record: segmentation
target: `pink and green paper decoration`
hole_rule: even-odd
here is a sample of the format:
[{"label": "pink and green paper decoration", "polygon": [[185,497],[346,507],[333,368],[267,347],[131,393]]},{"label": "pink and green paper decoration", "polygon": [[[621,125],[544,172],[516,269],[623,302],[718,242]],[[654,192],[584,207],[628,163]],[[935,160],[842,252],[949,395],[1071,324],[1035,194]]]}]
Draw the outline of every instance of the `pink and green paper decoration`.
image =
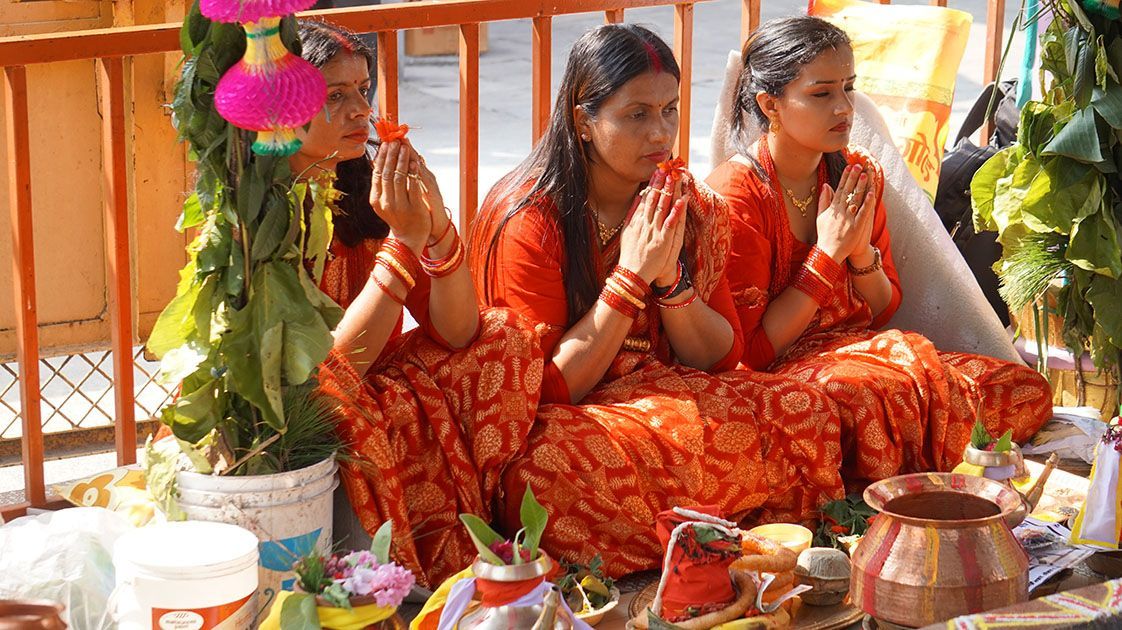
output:
[{"label": "pink and green paper decoration", "polygon": [[326,96],[326,84],[319,70],[287,49],[280,36],[280,22],[283,15],[308,8],[315,0],[201,0],[199,9],[207,18],[224,22],[241,21],[246,31],[247,45],[243,58],[222,76],[216,88],[214,104],[219,114],[236,127],[258,132],[252,149],[256,154],[286,156],[295,153],[301,144],[294,130],[309,122],[323,106]]}]

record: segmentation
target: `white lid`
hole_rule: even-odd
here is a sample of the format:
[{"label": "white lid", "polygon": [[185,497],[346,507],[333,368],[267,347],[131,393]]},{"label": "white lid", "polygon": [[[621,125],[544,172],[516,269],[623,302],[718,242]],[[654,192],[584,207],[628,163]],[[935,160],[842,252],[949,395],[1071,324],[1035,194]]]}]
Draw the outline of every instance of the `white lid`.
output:
[{"label": "white lid", "polygon": [[116,564],[125,563],[144,573],[167,576],[219,576],[250,566],[255,566],[258,561],[258,539],[253,533],[239,526],[224,523],[200,521],[187,521],[154,524],[133,530],[123,535],[114,546],[114,559]]}]

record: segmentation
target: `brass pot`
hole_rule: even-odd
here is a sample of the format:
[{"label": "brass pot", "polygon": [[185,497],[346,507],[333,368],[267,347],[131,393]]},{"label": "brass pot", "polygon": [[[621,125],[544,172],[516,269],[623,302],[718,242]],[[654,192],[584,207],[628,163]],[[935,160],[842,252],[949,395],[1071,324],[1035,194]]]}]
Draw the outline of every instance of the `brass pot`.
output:
[{"label": "brass pot", "polygon": [[61,616],[64,610],[63,605],[47,600],[0,600],[0,630],[64,630],[68,627],[62,620]]},{"label": "brass pot", "polygon": [[874,618],[903,626],[919,627],[943,621],[956,616],[998,608],[1027,600],[1028,558],[1008,525],[1023,520],[1026,507],[1020,494],[1005,485],[982,477],[950,473],[922,473],[895,477],[875,483],[866,489],[863,499],[879,513],[853,555],[850,592],[853,603]]},{"label": "brass pot", "polygon": [[[493,607],[475,606],[463,615],[457,625],[462,630],[562,630],[573,630],[573,619],[565,611],[559,591],[554,587],[545,596],[542,601],[522,606],[508,605]],[[542,551],[538,559],[524,564],[501,566],[491,564],[477,558],[472,567],[476,578],[497,582],[519,582],[539,579],[549,574],[554,562]]]}]

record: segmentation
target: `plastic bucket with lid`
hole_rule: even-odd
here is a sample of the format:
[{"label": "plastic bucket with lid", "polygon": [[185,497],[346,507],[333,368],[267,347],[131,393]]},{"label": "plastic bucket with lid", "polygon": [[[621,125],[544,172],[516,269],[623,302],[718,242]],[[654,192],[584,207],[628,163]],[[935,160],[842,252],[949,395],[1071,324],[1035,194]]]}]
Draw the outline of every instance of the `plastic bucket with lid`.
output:
[{"label": "plastic bucket with lid", "polygon": [[258,611],[256,592],[258,585],[258,539],[252,532],[232,524],[194,521],[150,525],[128,532],[119,539],[114,548],[117,589],[113,597],[114,616],[121,630],[228,630],[252,628]]},{"label": "plastic bucket with lid", "polygon": [[291,568],[298,558],[314,550],[328,552],[332,543],[332,517],[333,493],[338,484],[335,459],[328,460],[294,471],[268,475],[240,476],[216,476],[185,472],[178,473],[177,483],[179,506],[191,520],[226,522],[241,526],[254,533],[260,541],[259,552],[260,565],[259,592],[268,598],[281,589],[291,590],[295,580]]}]

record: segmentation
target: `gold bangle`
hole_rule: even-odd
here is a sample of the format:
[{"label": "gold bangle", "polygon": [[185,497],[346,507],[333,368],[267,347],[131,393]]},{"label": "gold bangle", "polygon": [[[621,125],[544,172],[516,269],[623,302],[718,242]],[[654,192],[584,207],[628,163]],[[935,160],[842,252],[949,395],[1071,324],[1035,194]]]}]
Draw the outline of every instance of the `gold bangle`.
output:
[{"label": "gold bangle", "polygon": [[869,265],[864,267],[856,268],[847,260],[847,264],[850,274],[854,276],[862,276],[874,273],[882,268],[882,256],[879,248],[873,246],[874,256],[873,262]]},{"label": "gold bangle", "polygon": [[824,283],[828,287],[833,287],[833,283],[832,283],[819,271],[812,266],[808,264],[804,264],[803,269],[811,273]]},{"label": "gold bangle", "polygon": [[412,290],[415,286],[416,282],[412,276],[404,267],[393,255],[383,251],[379,251],[376,255],[376,263],[381,263],[387,265],[391,271],[398,275],[408,290]]},{"label": "gold bangle", "polygon": [[616,278],[610,276],[606,281],[606,286],[614,293],[640,310],[645,309],[646,303],[621,286]]}]

